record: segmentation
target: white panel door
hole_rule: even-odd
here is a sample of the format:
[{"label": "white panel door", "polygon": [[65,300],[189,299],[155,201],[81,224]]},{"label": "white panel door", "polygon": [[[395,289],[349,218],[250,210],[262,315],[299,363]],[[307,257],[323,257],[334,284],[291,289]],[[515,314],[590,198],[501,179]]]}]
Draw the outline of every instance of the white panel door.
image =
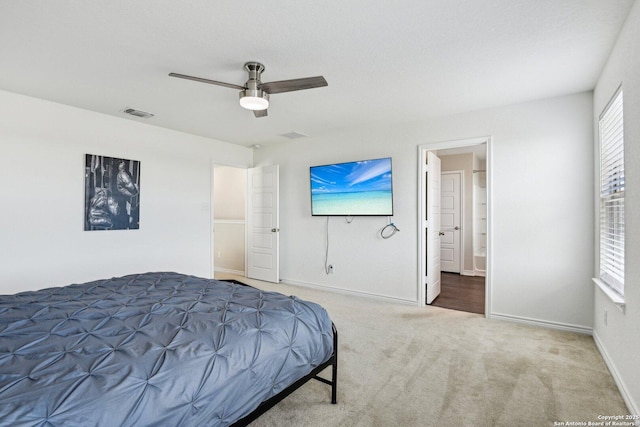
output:
[{"label": "white panel door", "polygon": [[247,188],[247,277],[272,282],[279,282],[279,187],[279,169],[277,165],[248,169]]},{"label": "white panel door", "polygon": [[441,186],[441,161],[433,152],[427,152],[426,181],[426,187],[427,191],[426,204],[426,219],[425,223],[426,243],[426,303],[431,304],[434,299],[440,294],[441,284],[440,249],[440,224],[441,196],[440,192]]},{"label": "white panel door", "polygon": [[443,172],[441,176],[441,226],[440,230],[441,242],[441,271],[460,273],[461,260],[461,188],[462,174],[459,172]]}]

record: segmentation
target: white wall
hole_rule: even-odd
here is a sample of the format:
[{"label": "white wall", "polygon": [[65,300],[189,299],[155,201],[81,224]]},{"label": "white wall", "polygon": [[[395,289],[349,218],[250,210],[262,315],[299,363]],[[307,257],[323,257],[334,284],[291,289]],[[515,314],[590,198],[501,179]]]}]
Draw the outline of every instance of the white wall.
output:
[{"label": "white wall", "polygon": [[[418,247],[417,214],[417,146],[433,142],[492,136],[492,205],[493,209],[492,316],[537,321],[555,326],[590,331],[592,324],[593,207],[592,93],[584,93],[476,112],[411,125],[378,127],[367,131],[337,134],[328,137],[303,139],[260,150],[254,154],[256,165],[281,164],[281,278],[291,283],[339,288],[346,291],[372,294],[417,303]],[[401,231],[389,240],[382,240],[378,235],[387,218],[356,218],[350,225],[340,218],[331,218],[329,261],[335,266],[335,274],[324,274],[324,242],[325,218],[310,216],[309,165],[373,158],[393,156],[394,220]]]},{"label": "white wall", "polygon": [[[619,310],[599,289],[595,289],[594,328],[594,337],[616,379],[629,408],[634,414],[640,414],[640,370],[638,366],[638,354],[640,354],[640,263],[640,197],[640,119],[640,39],[640,3],[636,2],[633,7],[614,49],[594,91],[594,120],[597,126],[598,117],[620,84],[622,84],[624,100],[625,174],[625,311]],[[603,322],[605,310],[607,314],[607,323]]]},{"label": "white wall", "polygon": [[[10,293],[137,272],[168,270],[211,277],[211,162],[245,165],[252,164],[252,150],[222,142],[164,129],[127,119],[122,119],[19,95],[0,91],[0,198],[1,202],[0,215],[0,293]],[[83,231],[84,181],[84,157],[86,153],[141,160],[140,230],[98,231]]]},{"label": "white wall", "polygon": [[220,165],[214,165],[214,219],[239,220],[245,220],[246,212],[246,191],[247,169]]}]

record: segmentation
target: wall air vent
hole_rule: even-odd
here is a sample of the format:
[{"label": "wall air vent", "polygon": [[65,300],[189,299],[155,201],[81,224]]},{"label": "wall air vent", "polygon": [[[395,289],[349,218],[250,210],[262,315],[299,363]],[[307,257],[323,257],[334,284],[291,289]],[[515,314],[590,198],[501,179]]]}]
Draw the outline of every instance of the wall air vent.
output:
[{"label": "wall air vent", "polygon": [[134,109],[130,108],[123,110],[124,113],[135,116],[141,118],[147,119],[152,117],[155,115],[154,114]]}]

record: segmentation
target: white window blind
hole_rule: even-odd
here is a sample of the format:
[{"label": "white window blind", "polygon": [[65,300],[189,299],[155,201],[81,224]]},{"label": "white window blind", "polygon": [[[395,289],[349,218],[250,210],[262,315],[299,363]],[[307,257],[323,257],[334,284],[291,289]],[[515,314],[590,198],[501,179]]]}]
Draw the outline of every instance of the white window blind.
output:
[{"label": "white window blind", "polygon": [[623,103],[623,95],[621,89],[605,109],[599,120],[600,148],[600,221],[599,225],[600,249],[599,253],[600,263],[600,280],[610,287],[620,295],[624,295],[624,196],[625,192],[624,161]]}]

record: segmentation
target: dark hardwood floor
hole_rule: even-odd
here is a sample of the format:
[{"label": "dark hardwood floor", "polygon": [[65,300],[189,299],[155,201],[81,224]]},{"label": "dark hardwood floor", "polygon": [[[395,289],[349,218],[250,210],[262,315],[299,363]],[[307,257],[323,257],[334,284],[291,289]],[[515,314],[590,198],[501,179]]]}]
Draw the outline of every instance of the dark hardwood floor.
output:
[{"label": "dark hardwood floor", "polygon": [[441,294],[433,301],[431,305],[439,307],[468,312],[484,314],[485,308],[485,278],[478,276],[463,276],[459,274],[442,272],[441,277]]}]

